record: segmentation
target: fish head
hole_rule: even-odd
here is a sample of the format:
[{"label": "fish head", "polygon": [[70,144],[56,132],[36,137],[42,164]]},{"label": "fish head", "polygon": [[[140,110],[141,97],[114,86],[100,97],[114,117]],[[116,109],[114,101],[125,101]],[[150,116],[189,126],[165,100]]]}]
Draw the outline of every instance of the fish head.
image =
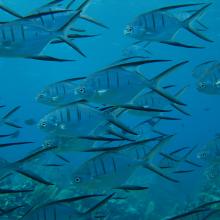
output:
[{"label": "fish head", "polygon": [[40,129],[46,132],[53,132],[57,129],[58,125],[56,114],[55,116],[54,113],[50,113],[52,114],[49,114],[44,117],[39,121],[38,126]]},{"label": "fish head", "polygon": [[145,32],[143,27],[134,25],[135,24],[130,24],[126,26],[124,30],[124,35],[127,36],[131,37],[132,38],[139,38],[144,35],[144,31]]},{"label": "fish head", "polygon": [[66,90],[64,93],[65,86],[60,83],[58,84],[54,84],[46,87],[42,90],[40,92],[37,96],[36,98],[37,102],[44,104],[49,105],[55,106],[67,104],[63,101],[67,98],[65,97],[69,94],[66,94]]},{"label": "fish head", "polygon": [[210,180],[214,180],[219,177],[220,172],[220,168],[219,165],[215,165],[208,167],[205,172],[205,176]]},{"label": "fish head", "polygon": [[205,149],[197,153],[197,158],[202,160],[205,161],[209,160],[210,156],[211,156],[209,151]]},{"label": "fish head", "polygon": [[51,92],[52,90],[52,88],[48,86],[48,87],[45,88],[41,91],[40,92],[36,97],[36,101],[43,104],[49,105],[53,105],[53,104],[55,97]]},{"label": "fish head", "polygon": [[216,89],[214,84],[210,81],[204,80],[202,80],[198,82],[197,85],[197,90],[202,93],[210,94],[214,94],[216,93]]}]

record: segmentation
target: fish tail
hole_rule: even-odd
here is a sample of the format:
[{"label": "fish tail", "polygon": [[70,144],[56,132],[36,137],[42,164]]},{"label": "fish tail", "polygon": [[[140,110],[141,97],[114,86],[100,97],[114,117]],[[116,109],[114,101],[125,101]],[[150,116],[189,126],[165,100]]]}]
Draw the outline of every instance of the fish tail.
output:
[{"label": "fish tail", "polygon": [[76,10],[76,14],[75,12],[68,21],[57,31],[58,34],[57,39],[58,37],[60,41],[65,43],[76,51],[83,56],[86,57],[84,53],[72,42],[70,38],[68,38],[68,34],[67,33],[69,29],[70,29],[73,22],[78,18],[79,18],[80,14],[83,11],[79,10],[77,12]]},{"label": "fish tail", "polygon": [[124,131],[133,135],[139,135],[134,131],[132,131],[134,130],[130,128],[126,125],[118,120],[117,121],[114,117],[110,117],[106,120],[108,120],[108,122],[114,125]]},{"label": "fish tail", "polygon": [[153,159],[153,158],[161,149],[163,147],[172,139],[174,135],[170,135],[168,136],[167,136],[160,141],[154,148],[149,151],[147,155],[143,158],[143,162],[148,162]]},{"label": "fish tail", "polygon": [[149,152],[145,157],[142,162],[142,166],[147,169],[151,171],[168,180],[172,182],[178,183],[179,181],[174,179],[163,173],[161,169],[157,167],[150,162],[154,157],[161,149],[164,145],[165,145],[172,139],[173,135],[170,135],[164,138],[151,150]]},{"label": "fish tail", "polygon": [[190,17],[183,21],[183,27],[190,32],[199,38],[205,41],[209,42],[213,42],[213,41],[200,32],[194,28],[192,27],[191,23],[193,22],[199,17],[204,14],[205,10],[212,4],[210,3],[208,4],[207,4],[200,9],[198,10],[190,16]]},{"label": "fish tail", "polygon": [[0,9],[1,9],[7,13],[17,18],[22,18],[24,17],[15,11],[9,8],[1,3],[0,4]]},{"label": "fish tail", "polygon": [[161,168],[158,168],[152,164],[151,163],[147,163],[142,166],[147,169],[148,169],[153,172],[166,179],[172,182],[176,183],[180,182],[179,181],[171,177],[170,177],[162,172],[160,169]]},{"label": "fish tail", "polygon": [[151,89],[155,92],[162,96],[171,102],[181,105],[185,105],[183,106],[187,105],[185,104],[178,99],[176,97],[169,94],[163,89],[160,88],[159,85],[163,78],[166,77],[172,73],[178,68],[189,62],[187,61],[183,61],[169,68],[162,72],[161,73],[150,80],[146,79],[146,86]]},{"label": "fish tail", "polygon": [[71,0],[67,5],[65,8],[68,9],[70,9],[75,2],[77,0]]},{"label": "fish tail", "polygon": [[5,115],[2,117],[2,119],[3,123],[11,127],[18,128],[22,128],[22,127],[18,125],[13,122],[9,121],[9,118],[14,114],[20,109],[20,106],[18,106],[16,107],[11,110]]},{"label": "fish tail", "polygon": [[[173,106],[176,110],[185,115],[190,116],[192,115],[189,113],[184,109],[182,108],[184,107],[177,105],[179,104],[172,103],[171,106]],[[175,95],[176,99],[177,98],[184,94],[186,90],[189,86],[186,86],[184,87],[178,91]]]},{"label": "fish tail", "polygon": [[171,67],[162,72],[158,75],[151,79],[152,82],[154,82],[154,84],[158,85],[163,79],[171,74],[175,71],[180,67],[181,67],[189,62],[190,61],[184,61],[179,63],[175,65],[174,65]]}]

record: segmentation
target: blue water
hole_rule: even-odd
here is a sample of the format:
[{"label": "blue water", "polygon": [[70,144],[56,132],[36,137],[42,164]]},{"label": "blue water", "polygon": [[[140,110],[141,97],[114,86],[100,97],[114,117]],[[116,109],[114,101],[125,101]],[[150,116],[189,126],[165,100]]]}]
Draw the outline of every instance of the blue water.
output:
[{"label": "blue water", "polygon": [[[15,161],[23,157],[33,150],[41,146],[45,134],[35,126],[26,126],[23,121],[32,117],[37,121],[50,111],[51,107],[37,103],[35,98],[41,89],[50,84],[64,79],[81,76],[85,76],[110,64],[123,56],[122,51],[133,43],[133,39],[128,38],[123,35],[123,29],[133,18],[142,13],[153,9],[176,4],[198,2],[194,0],[188,1],[154,0],[150,1],[140,0],[92,0],[86,10],[87,14],[107,25],[110,29],[104,29],[82,21],[80,24],[82,29],[86,29],[88,33],[95,34],[100,33],[99,37],[75,40],[77,45],[88,57],[83,58],[66,45],[50,45],[45,49],[44,53],[60,57],[76,59],[76,62],[65,62],[67,63],[36,61],[19,58],[0,58],[0,104],[5,104],[6,108],[0,110],[2,115],[15,106],[20,105],[21,109],[12,118],[19,124],[24,124],[20,135],[15,141],[34,141],[34,144],[0,149],[1,157],[10,161]],[[186,146],[191,147],[198,144],[198,149],[219,133],[219,114],[220,110],[219,97],[200,93],[195,88],[196,81],[192,76],[192,69],[197,65],[208,60],[220,60],[219,50],[220,46],[220,4],[219,0],[213,0],[212,4],[201,20],[208,26],[207,34],[215,43],[204,42],[185,31],[180,34],[182,39],[186,42],[206,46],[202,50],[174,47],[153,42],[148,48],[155,58],[170,59],[175,63],[187,60],[191,62],[167,78],[163,84],[174,84],[178,89],[186,85],[190,86],[186,93],[181,97],[187,105],[187,110],[191,113],[192,117],[186,117],[174,111],[169,115],[181,117],[182,121],[167,122],[161,123],[160,127],[164,132],[177,134],[170,144],[170,150]],[[147,198],[142,199],[142,194],[128,194],[128,203],[124,210],[120,210],[120,218],[109,217],[106,219],[127,219],[125,210],[137,209],[138,203],[146,202],[146,204],[140,204],[139,214],[136,215],[137,219],[158,220],[174,214],[171,209],[178,203],[185,211],[185,203],[196,201],[198,191],[205,180],[203,168],[196,168],[194,173],[179,175],[180,184],[170,183],[155,177],[143,170],[138,171],[138,180],[142,178],[150,185],[150,190],[144,194]],[[42,5],[46,1],[40,0],[23,0],[1,1],[6,5],[19,13],[24,14]],[[167,68],[171,64],[156,65],[145,66],[146,76],[152,76]],[[67,153],[74,161],[74,167],[86,160],[85,155],[76,153],[74,158],[74,153]],[[153,201],[153,212],[162,213],[160,217],[153,214],[147,218],[142,214],[149,208]],[[1,20],[11,20],[14,18],[1,11]],[[1,127],[1,132],[6,133],[14,130],[7,127]],[[4,143],[12,139],[5,139],[0,141]],[[197,157],[195,152],[192,158]]]}]

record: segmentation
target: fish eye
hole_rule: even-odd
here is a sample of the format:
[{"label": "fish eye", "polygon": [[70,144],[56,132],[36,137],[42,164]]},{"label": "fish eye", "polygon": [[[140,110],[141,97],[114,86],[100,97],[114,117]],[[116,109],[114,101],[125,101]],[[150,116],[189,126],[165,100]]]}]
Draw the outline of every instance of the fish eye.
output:
[{"label": "fish eye", "polygon": [[76,183],[80,183],[81,182],[81,178],[79,177],[75,177],[74,182]]},{"label": "fish eye", "polygon": [[207,157],[207,153],[206,152],[202,152],[204,153],[201,153],[201,158],[206,158]]},{"label": "fish eye", "polygon": [[47,123],[45,122],[41,122],[40,126],[42,127],[46,127],[47,125]]},{"label": "fish eye", "polygon": [[48,147],[52,146],[53,145],[49,142],[47,142],[46,145]]},{"label": "fish eye", "polygon": [[127,30],[128,32],[132,32],[133,31],[133,27],[129,26],[127,26]]},{"label": "fish eye", "polygon": [[82,94],[85,94],[86,90],[84,87],[80,87],[82,88],[79,88],[79,92]]}]

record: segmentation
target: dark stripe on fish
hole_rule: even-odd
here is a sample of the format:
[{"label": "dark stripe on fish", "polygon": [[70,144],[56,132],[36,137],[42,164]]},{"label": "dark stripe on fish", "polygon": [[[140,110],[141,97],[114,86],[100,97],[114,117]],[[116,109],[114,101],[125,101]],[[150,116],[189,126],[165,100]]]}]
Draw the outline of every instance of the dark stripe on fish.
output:
[{"label": "dark stripe on fish", "polygon": [[116,83],[118,89],[120,86],[119,74],[120,73],[116,72],[116,79],[117,85]]},{"label": "dark stripe on fish", "polygon": [[101,167],[102,167],[104,175],[105,173],[106,175],[106,170],[104,162],[102,158],[100,158]]},{"label": "dark stripe on fish", "polygon": [[117,172],[117,168],[116,163],[114,157],[112,157],[112,161],[115,174]]},{"label": "dark stripe on fish", "polygon": [[22,24],[21,26],[21,30],[22,40],[25,40],[26,39],[25,34],[24,26]]},{"label": "dark stripe on fish", "polygon": [[70,122],[71,120],[71,113],[69,108],[66,109],[67,117],[67,122]]},{"label": "dark stripe on fish", "polygon": [[10,29],[12,40],[13,43],[15,40],[15,36],[13,27],[15,26],[11,26]]},{"label": "dark stripe on fish", "polygon": [[3,38],[4,42],[6,39],[6,37],[4,28],[2,28],[1,31]]},{"label": "dark stripe on fish", "polygon": [[45,23],[43,17],[44,16],[39,16],[41,22],[44,27]]}]

